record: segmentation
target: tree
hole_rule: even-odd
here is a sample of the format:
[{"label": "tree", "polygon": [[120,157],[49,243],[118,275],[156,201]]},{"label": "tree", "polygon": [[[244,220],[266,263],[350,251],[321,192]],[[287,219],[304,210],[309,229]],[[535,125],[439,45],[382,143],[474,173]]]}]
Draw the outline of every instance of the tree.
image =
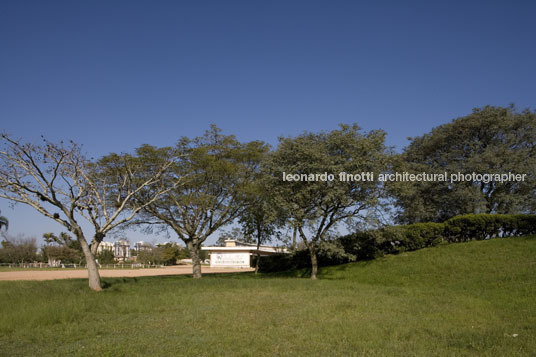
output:
[{"label": "tree", "polygon": [[256,141],[242,144],[232,135],[222,135],[220,129],[213,125],[203,136],[194,139],[182,138],[178,143],[175,150],[175,163],[172,171],[168,173],[171,177],[180,176],[184,177],[182,184],[149,204],[141,197],[146,215],[145,219],[139,220],[138,223],[156,225],[171,229],[185,244],[192,258],[194,278],[201,278],[201,264],[200,249],[203,242],[218,229],[234,221],[240,214],[243,209],[243,198],[263,154],[269,149],[264,143]]},{"label": "tree", "polygon": [[161,244],[156,248],[161,250],[162,252],[161,256],[162,258],[163,263],[167,265],[175,265],[177,262],[177,258],[178,260],[181,255],[181,247],[176,244],[168,243],[164,244]]},{"label": "tree", "polygon": [[481,180],[436,182],[395,182],[388,185],[399,211],[396,219],[401,223],[410,223],[431,221],[441,222],[457,215],[473,213],[499,213],[508,214],[536,212],[536,193],[534,181],[536,177],[536,113],[528,110],[519,112],[512,106],[507,108],[487,106],[475,109],[471,114],[435,128],[429,133],[419,137],[410,138],[411,142],[397,158],[397,171],[437,173],[447,172],[449,176],[458,173],[522,173],[527,174],[525,182],[502,182]]},{"label": "tree", "polygon": [[143,249],[138,252],[137,259],[136,261],[141,263],[148,264],[158,264],[173,265],[177,263],[177,260],[184,256],[184,253],[182,248],[176,244],[170,243],[166,243],[164,244],[158,244],[157,246],[150,249]]},{"label": "tree", "polygon": [[81,264],[83,257],[82,252],[64,246],[54,245],[47,245],[42,247],[42,253],[43,261],[46,259],[49,263],[49,264],[53,261],[60,261],[63,263],[72,263]]},{"label": "tree", "polygon": [[162,260],[160,254],[161,252],[157,250],[153,249],[149,250],[149,249],[145,250],[140,250],[137,254],[136,261],[137,263],[146,264],[161,264]]},{"label": "tree", "polygon": [[37,247],[35,238],[28,238],[23,236],[13,237],[3,233],[4,240],[1,242],[0,255],[0,262],[7,263],[25,263],[37,261]]},{"label": "tree", "polygon": [[285,216],[284,211],[278,207],[270,192],[269,181],[265,180],[262,172],[259,172],[246,197],[245,208],[242,212],[239,218],[239,223],[241,224],[244,237],[250,237],[250,241],[256,242],[256,255],[255,274],[257,274],[259,269],[260,256],[260,250],[261,246],[280,236],[278,229],[285,224]]},{"label": "tree", "polygon": [[115,263],[115,259],[114,254],[111,250],[105,249],[103,250],[97,254],[96,259],[98,260],[99,264],[111,264]]},{"label": "tree", "polygon": [[75,240],[66,232],[61,232],[58,237],[54,233],[48,232],[50,233],[44,233],[43,236],[44,241],[48,244],[54,243],[71,249],[79,251],[82,253],[82,249],[79,242]]},{"label": "tree", "polygon": [[[80,146],[73,142],[56,144],[44,139],[41,145],[24,143],[3,133],[0,137],[3,147],[0,151],[0,197],[11,201],[28,205],[45,216],[59,223],[76,237],[84,254],[88,270],[89,287],[94,290],[101,290],[100,278],[95,258],[98,246],[108,232],[129,221],[145,206],[173,187],[163,185],[161,177],[172,163],[152,162],[145,157],[145,145],[136,150],[136,156],[125,154],[120,155],[114,154],[106,156],[95,162],[87,160],[81,152]],[[152,196],[146,197],[145,204],[136,204],[132,198],[146,187],[151,187]],[[87,234],[79,223],[80,218],[87,220],[93,228],[91,243],[88,243]],[[140,171],[151,172],[152,176],[140,179]]]},{"label": "tree", "polygon": [[[340,180],[340,173],[356,174],[364,172],[381,172],[386,169],[389,155],[384,144],[385,133],[381,131],[372,131],[362,135],[359,126],[341,125],[340,129],[325,133],[305,133],[294,138],[281,138],[277,150],[270,155],[265,165],[266,177],[270,179],[270,191],[279,206],[285,211],[310,253],[312,270],[311,278],[316,279],[318,270],[317,251],[321,242],[326,240],[329,232],[342,222],[365,218],[366,210],[370,211],[378,205],[383,194],[382,185],[376,180]],[[301,175],[297,178],[307,178],[311,175],[326,174],[323,181],[321,176],[316,180],[305,180],[289,178],[286,174]],[[331,173],[333,180],[328,180]]]},{"label": "tree", "polygon": [[9,223],[7,218],[3,216],[0,216],[0,229],[5,228],[7,231]]},{"label": "tree", "polygon": [[81,264],[83,260],[83,252],[80,244],[77,240],[73,240],[71,236],[65,232],[61,232],[58,237],[52,233],[47,233],[43,234],[43,238],[45,241],[46,245],[42,248],[43,258],[47,258],[49,262],[52,260],[59,260],[64,263],[74,263]]},{"label": "tree", "polygon": [[225,246],[225,241],[228,240],[236,240],[248,243],[254,243],[254,238],[250,235],[245,235],[241,227],[232,227],[232,229],[230,230],[225,230],[221,232],[215,244],[216,246],[220,246],[221,247]]}]

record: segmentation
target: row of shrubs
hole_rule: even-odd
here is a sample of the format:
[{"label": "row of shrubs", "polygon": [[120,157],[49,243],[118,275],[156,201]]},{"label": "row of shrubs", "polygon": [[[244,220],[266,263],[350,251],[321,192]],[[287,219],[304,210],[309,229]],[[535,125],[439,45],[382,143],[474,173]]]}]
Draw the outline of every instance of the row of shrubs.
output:
[{"label": "row of shrubs", "polygon": [[[536,234],[536,215],[524,215],[473,214],[454,217],[442,223],[420,223],[396,226],[388,226],[380,229],[358,232],[338,238],[328,242],[323,242],[318,249],[318,259],[321,266],[342,264],[359,260],[365,260],[377,258],[385,254],[395,254],[405,251],[411,251],[444,243],[464,242],[472,240],[481,240],[493,238],[522,236]],[[297,250],[291,254],[266,257],[261,258],[259,266],[261,272],[272,272],[306,268],[310,266],[310,257],[307,250]]]}]

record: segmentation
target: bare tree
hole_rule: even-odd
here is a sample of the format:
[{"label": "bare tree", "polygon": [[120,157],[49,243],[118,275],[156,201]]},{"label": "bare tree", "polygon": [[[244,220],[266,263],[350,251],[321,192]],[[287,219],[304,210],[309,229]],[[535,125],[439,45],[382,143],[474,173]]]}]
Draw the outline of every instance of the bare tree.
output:
[{"label": "bare tree", "polygon": [[[41,145],[20,142],[4,133],[0,137],[3,146],[0,150],[0,197],[16,203],[22,203],[30,206],[45,216],[59,223],[72,232],[79,242],[87,263],[90,289],[97,291],[101,290],[100,277],[95,259],[98,245],[109,232],[134,218],[137,213],[164,193],[173,188],[178,182],[165,186],[160,178],[172,163],[167,160],[152,162],[143,158],[145,145],[138,149],[136,156],[125,154],[119,155],[113,154],[102,158],[96,162],[88,161],[81,151],[81,146],[73,142],[56,144],[44,139]],[[142,203],[135,202],[132,198],[148,187],[152,188],[146,191],[152,194]],[[92,225],[91,240],[88,244],[88,235],[79,223],[82,218],[86,220]],[[139,171],[153,173],[140,179]]]}]

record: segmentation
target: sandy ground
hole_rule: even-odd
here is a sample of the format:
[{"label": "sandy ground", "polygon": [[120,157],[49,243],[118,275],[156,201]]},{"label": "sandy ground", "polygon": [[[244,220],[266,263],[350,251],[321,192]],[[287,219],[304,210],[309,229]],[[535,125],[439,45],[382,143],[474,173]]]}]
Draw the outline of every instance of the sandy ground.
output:
[{"label": "sandy ground", "polygon": [[[67,269],[63,270],[46,270],[40,271],[36,270],[5,272],[0,272],[0,281],[13,280],[51,280],[60,279],[83,278],[88,278],[87,270],[72,270]],[[184,266],[173,266],[161,268],[139,269],[104,269],[100,270],[101,277],[131,277],[150,276],[173,275],[185,275],[192,274],[192,267],[188,265]],[[255,269],[242,268],[244,269],[224,268],[218,268],[202,267],[202,274],[219,273],[231,273],[253,271]]]}]

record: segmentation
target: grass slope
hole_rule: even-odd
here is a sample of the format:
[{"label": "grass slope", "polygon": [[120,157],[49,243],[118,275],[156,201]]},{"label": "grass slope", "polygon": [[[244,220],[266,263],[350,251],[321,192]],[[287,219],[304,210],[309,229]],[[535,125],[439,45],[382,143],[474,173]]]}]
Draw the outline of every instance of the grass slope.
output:
[{"label": "grass slope", "polygon": [[251,274],[208,276],[199,281],[183,276],[128,279],[105,279],[108,288],[102,293],[89,292],[86,280],[72,280],[37,282],[0,282],[0,355],[77,355],[84,356],[187,355],[194,356],[302,355],[316,356],[337,355],[422,355],[431,356],[490,355],[536,355],[536,237],[528,237],[453,244],[376,260],[321,269],[321,280],[267,276],[255,277]]}]

